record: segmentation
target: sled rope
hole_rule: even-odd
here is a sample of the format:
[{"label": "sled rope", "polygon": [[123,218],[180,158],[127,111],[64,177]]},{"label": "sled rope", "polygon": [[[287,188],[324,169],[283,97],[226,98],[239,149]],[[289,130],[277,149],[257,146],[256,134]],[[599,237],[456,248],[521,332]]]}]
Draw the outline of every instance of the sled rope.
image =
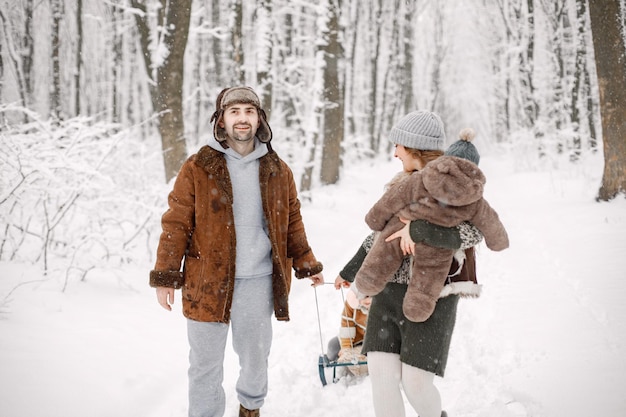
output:
[{"label": "sled rope", "polygon": [[319,306],[317,292],[317,287],[314,287],[315,296],[315,300],[317,315],[318,328],[319,332],[320,339],[321,351],[322,355],[324,354],[324,350],[322,333],[320,317]]},{"label": "sled rope", "polygon": [[[315,300],[317,315],[318,330],[320,338],[321,354],[324,355],[325,353],[324,344],[321,326],[320,314],[318,298],[317,291],[317,287],[313,287],[315,295]],[[345,298],[344,296],[343,287],[340,287],[342,300],[343,305],[345,305]],[[334,285],[334,283],[330,282],[324,282],[323,285]]]}]

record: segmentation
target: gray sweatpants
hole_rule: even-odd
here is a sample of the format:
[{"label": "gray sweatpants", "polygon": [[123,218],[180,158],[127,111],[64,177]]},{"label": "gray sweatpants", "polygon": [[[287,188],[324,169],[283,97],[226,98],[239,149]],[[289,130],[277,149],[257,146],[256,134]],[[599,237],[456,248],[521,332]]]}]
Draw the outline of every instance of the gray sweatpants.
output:
[{"label": "gray sweatpants", "polygon": [[[239,358],[240,371],[236,386],[237,395],[241,404],[248,409],[258,409],[263,405],[268,389],[268,360],[272,338],[273,297],[271,276],[266,278],[236,279],[231,312],[231,321],[233,349]],[[225,393],[222,385],[224,372],[223,365],[229,325],[221,323],[210,323],[187,320],[190,349],[189,362],[189,417],[223,417],[225,410]]]}]

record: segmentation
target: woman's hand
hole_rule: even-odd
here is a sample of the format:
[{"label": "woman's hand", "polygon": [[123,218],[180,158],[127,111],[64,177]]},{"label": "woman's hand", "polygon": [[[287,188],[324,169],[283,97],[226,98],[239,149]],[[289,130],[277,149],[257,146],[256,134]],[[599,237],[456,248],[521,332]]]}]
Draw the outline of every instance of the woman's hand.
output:
[{"label": "woman's hand", "polygon": [[340,289],[341,287],[348,288],[349,288],[351,284],[350,282],[345,280],[339,275],[338,275],[335,280],[334,286],[336,289]]},{"label": "woman's hand", "polygon": [[410,235],[410,221],[402,218],[399,220],[405,224],[405,225],[402,229],[389,236],[385,241],[389,242],[398,238],[400,238],[400,247],[402,250],[404,255],[415,255],[415,243],[412,239]]}]

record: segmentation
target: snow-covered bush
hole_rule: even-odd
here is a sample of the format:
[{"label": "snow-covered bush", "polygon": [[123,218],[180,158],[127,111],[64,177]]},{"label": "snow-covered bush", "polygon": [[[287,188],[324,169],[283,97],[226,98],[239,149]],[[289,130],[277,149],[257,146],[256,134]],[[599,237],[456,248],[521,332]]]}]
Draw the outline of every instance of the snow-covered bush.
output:
[{"label": "snow-covered bush", "polygon": [[39,122],[16,126],[5,126],[0,129],[0,260],[39,263],[48,274],[64,276],[66,284],[73,276],[83,279],[90,270],[100,268],[117,268],[129,263],[146,262],[154,251],[153,246],[157,239],[153,235],[165,202],[166,186],[163,182],[162,163],[158,141],[148,143],[134,136],[132,129],[120,130],[119,126],[98,122],[85,118],[76,118],[61,123]]}]

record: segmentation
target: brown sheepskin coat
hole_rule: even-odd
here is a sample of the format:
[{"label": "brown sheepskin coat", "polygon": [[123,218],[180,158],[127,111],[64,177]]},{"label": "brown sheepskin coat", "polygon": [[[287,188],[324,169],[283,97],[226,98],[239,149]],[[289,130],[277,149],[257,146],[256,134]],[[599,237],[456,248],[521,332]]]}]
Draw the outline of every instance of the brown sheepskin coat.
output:
[{"label": "brown sheepskin coat", "polygon": [[[477,165],[465,159],[449,156],[443,156],[425,165],[424,170],[414,172],[392,185],[366,215],[366,222],[374,231],[381,231],[355,278],[357,289],[365,295],[374,295],[382,291],[400,265],[404,256],[397,241],[385,242],[386,238],[403,227],[398,217],[410,220],[422,219],[438,225],[449,227],[468,221],[478,228],[484,236],[487,247],[495,251],[505,250],[509,245],[508,236],[497,214],[482,196],[486,178]],[[431,314],[443,288],[453,259],[454,250],[432,247],[418,242],[413,261],[411,277],[403,303],[403,311],[407,319],[418,322],[425,321]]]},{"label": "brown sheepskin coat", "polygon": [[[236,238],[232,205],[233,197],[232,186],[224,154],[205,145],[183,164],[168,199],[169,208],[162,217],[162,228],[154,270],[150,272],[150,286],[159,287],[182,288],[183,312],[188,319],[205,322],[229,322],[235,276]],[[278,320],[289,320],[288,299],[290,288],[292,266],[298,278],[309,277],[322,271],[322,264],[317,261],[308,243],[300,211],[300,207],[292,172],[273,150],[260,159],[259,175],[263,209],[268,228],[272,248],[274,313]]]}]

